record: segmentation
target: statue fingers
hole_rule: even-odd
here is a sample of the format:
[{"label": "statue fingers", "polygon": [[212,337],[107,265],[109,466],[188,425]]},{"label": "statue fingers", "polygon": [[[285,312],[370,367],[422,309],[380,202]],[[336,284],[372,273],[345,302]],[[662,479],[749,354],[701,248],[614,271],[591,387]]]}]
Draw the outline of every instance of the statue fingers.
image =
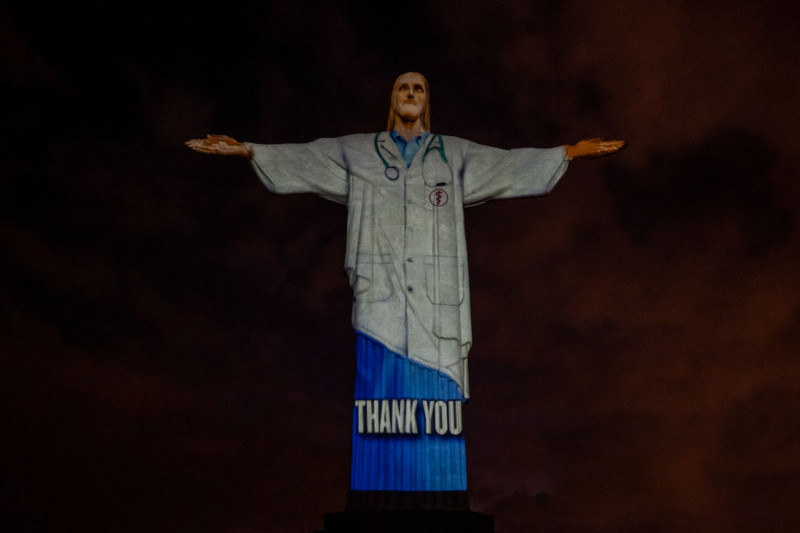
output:
[{"label": "statue fingers", "polygon": [[608,154],[613,153],[621,149],[626,144],[625,141],[601,141],[596,146],[596,153],[601,154]]},{"label": "statue fingers", "polygon": [[214,142],[209,142],[208,139],[192,139],[184,143],[187,147],[191,149],[202,153],[215,154],[223,153],[219,144]]},{"label": "statue fingers", "polygon": [[221,144],[236,145],[241,144],[237,140],[227,135],[219,134],[210,134],[206,136],[209,140],[215,143]]},{"label": "statue fingers", "polygon": [[192,148],[195,150],[199,152],[210,154],[215,154],[219,151],[206,145],[199,145],[199,146]]},{"label": "statue fingers", "polygon": [[184,143],[187,147],[193,150],[198,151],[205,151],[206,144],[204,139],[192,139]]},{"label": "statue fingers", "polygon": [[627,145],[627,141],[621,140],[616,140],[612,141],[608,141],[607,143],[613,152],[614,152],[618,151],[622,149]]}]

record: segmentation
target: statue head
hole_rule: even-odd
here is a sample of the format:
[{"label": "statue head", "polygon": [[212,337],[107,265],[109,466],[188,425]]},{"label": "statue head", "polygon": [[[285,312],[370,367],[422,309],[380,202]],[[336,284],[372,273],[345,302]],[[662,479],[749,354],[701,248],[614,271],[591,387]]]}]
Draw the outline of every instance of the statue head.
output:
[{"label": "statue head", "polygon": [[430,131],[430,98],[428,82],[422,74],[415,72],[407,72],[399,76],[395,81],[391,97],[387,131],[393,130],[396,120],[413,121],[420,120],[422,131]]}]

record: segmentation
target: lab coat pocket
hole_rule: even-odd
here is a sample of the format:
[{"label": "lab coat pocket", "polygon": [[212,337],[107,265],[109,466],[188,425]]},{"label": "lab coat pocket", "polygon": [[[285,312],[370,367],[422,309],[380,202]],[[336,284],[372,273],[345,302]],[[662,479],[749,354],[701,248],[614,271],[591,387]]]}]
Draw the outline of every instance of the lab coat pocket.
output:
[{"label": "lab coat pocket", "polygon": [[366,303],[387,301],[392,297],[394,291],[391,281],[393,269],[391,254],[358,254],[356,262],[356,279],[353,288],[356,302]]},{"label": "lab coat pocket", "polygon": [[434,305],[444,305],[459,306],[462,302],[464,297],[462,264],[457,256],[426,256],[425,261],[426,285],[427,297]]}]

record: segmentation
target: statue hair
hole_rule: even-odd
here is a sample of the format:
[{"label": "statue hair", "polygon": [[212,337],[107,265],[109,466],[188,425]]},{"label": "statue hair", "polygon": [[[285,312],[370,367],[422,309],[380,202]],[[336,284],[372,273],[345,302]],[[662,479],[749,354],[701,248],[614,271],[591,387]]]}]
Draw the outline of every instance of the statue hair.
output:
[{"label": "statue hair", "polygon": [[395,103],[395,95],[398,89],[399,81],[401,77],[407,74],[414,74],[420,76],[423,82],[427,98],[427,102],[425,108],[422,118],[422,127],[423,131],[430,131],[430,91],[428,82],[424,75],[417,72],[407,72],[398,76],[395,81],[391,95],[390,103],[390,107],[387,127],[387,131],[391,131],[394,127],[395,122],[397,118],[394,107]]}]

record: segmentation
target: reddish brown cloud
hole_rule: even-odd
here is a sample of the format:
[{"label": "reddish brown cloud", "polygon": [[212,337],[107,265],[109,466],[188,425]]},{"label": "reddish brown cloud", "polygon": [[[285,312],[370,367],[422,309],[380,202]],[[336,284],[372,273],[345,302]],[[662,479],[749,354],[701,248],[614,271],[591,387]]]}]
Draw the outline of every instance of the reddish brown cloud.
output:
[{"label": "reddish brown cloud", "polygon": [[[498,531],[526,531],[537,525],[559,531],[793,531],[797,518],[800,369],[795,352],[800,336],[797,121],[796,8],[785,2],[546,3],[411,2],[400,15],[356,3],[304,2],[276,8],[249,1],[232,12],[148,15],[129,13],[129,25],[86,25],[63,7],[46,20],[21,5],[1,12],[6,152],[0,187],[0,335],[4,344],[4,493],[16,519],[40,530],[124,531],[317,530],[323,513],[342,509],[347,483],[353,341],[349,323],[350,294],[342,273],[345,212],[317,198],[269,196],[245,163],[190,154],[181,144],[187,138],[217,131],[261,142],[297,142],[383,127],[390,83],[402,70],[422,70],[432,82],[433,129],[498,146],[550,146],[598,135],[626,137],[631,146],[613,158],[574,163],[552,196],[483,205],[467,212],[475,339],[471,362],[473,398],[466,412],[469,470],[473,507],[496,515]],[[90,37],[91,46],[77,43],[76,32]]]}]

